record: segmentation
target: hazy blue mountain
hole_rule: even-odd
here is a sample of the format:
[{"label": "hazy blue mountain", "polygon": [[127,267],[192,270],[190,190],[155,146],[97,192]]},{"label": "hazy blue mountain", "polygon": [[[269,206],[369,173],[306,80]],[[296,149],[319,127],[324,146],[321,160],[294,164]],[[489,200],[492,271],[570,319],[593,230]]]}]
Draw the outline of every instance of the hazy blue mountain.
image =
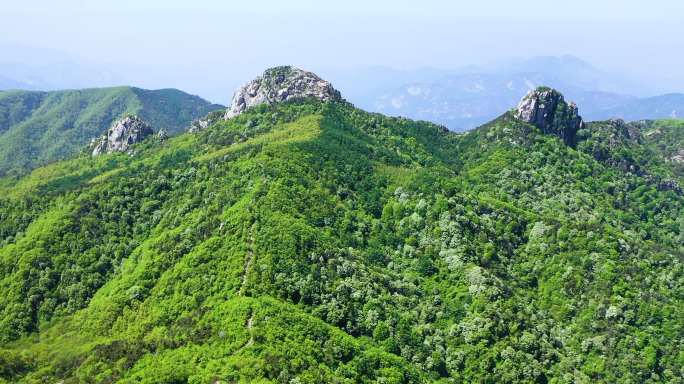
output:
[{"label": "hazy blue mountain", "polygon": [[447,76],[438,81],[430,83],[411,83],[377,96],[371,103],[363,105],[368,109],[391,115],[398,115],[440,123],[454,130],[462,130],[476,127],[492,119],[516,105],[517,101],[530,90],[542,85],[547,85],[562,90],[571,99],[581,105],[585,114],[591,117],[606,109],[617,107],[636,99],[633,97],[605,91],[588,90],[575,86],[573,82],[557,77],[535,72],[526,72],[515,74],[471,74]]},{"label": "hazy blue mountain", "polygon": [[561,56],[538,56],[527,58],[514,58],[489,64],[472,66],[460,69],[462,73],[483,73],[509,75],[515,75],[523,73],[536,73],[552,79],[559,79],[579,89],[624,94],[631,94],[639,96],[659,92],[658,88],[635,81],[625,76],[600,69],[577,57],[569,55]]},{"label": "hazy blue mountain", "polygon": [[0,49],[3,53],[0,59],[0,89],[51,90],[102,87],[120,85],[125,83],[122,78],[111,69],[99,63],[92,63],[85,59],[74,56],[67,53],[55,50],[20,46],[12,46],[2,45]]},{"label": "hazy blue mountain", "polygon": [[33,88],[30,84],[15,80],[16,79],[9,78],[2,76],[0,76],[0,89],[6,90],[13,89],[22,89],[29,90]]},{"label": "hazy blue mountain", "polygon": [[618,117],[627,120],[655,119],[662,118],[680,118],[684,117],[684,94],[680,93],[673,93],[664,95],[631,100],[621,105],[603,111],[591,116],[598,119],[614,117]]},{"label": "hazy blue mountain", "polygon": [[473,65],[451,70],[428,68],[416,70],[400,70],[378,67],[359,69],[340,76],[331,71],[330,76],[351,101],[362,108],[394,116],[402,116],[436,122],[457,131],[471,129],[487,122],[515,106],[518,100],[530,90],[542,85],[550,86],[560,90],[570,99],[580,105],[583,115],[589,120],[621,117],[632,120],[664,118],[671,117],[673,111],[682,110],[671,95],[663,96],[668,102],[664,104],[659,99],[641,98],[657,91],[646,85],[639,84],[625,77],[601,70],[578,58],[571,56],[555,57],[536,57],[524,59],[513,59],[486,65]]},{"label": "hazy blue mountain", "polygon": [[[380,66],[318,69],[317,71],[334,83],[350,102],[364,109],[393,116],[402,116],[436,122],[456,131],[472,129],[498,116],[509,109],[531,89],[541,85],[555,87],[579,105],[585,118],[592,120],[619,117],[630,119],[654,119],[671,117],[673,111],[681,110],[674,99],[672,107],[647,99],[664,91],[655,85],[643,84],[624,76],[597,68],[577,57],[567,55],[508,59],[486,64],[470,65],[448,69],[449,63],[443,63],[444,68],[399,69]],[[238,82],[238,73],[216,75],[206,74],[199,75],[195,69],[182,67],[136,66],[121,64],[97,64],[60,51],[21,47],[3,46],[0,61],[0,89],[54,90],[109,86],[127,84],[148,88],[172,86],[193,91],[210,100],[228,101]],[[664,96],[667,101],[672,96]]]}]

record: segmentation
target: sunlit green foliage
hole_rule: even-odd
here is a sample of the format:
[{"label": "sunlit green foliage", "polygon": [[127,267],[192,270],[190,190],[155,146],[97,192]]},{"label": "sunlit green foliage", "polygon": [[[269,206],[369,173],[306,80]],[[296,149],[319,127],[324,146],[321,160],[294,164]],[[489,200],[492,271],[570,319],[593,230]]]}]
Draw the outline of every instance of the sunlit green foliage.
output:
[{"label": "sunlit green foliage", "polygon": [[676,173],[680,178],[684,179],[684,120],[667,119],[669,120],[660,120],[643,122],[644,139],[647,144],[673,167]]},{"label": "sunlit green foliage", "polygon": [[347,104],[303,101],[260,107],[198,133],[138,144],[135,155],[82,156],[36,170],[17,182],[0,182],[0,381],[36,383],[45,381],[151,383],[276,382],[282,383],[533,382],[682,382],[684,321],[684,200],[677,191],[659,189],[655,177],[673,176],[668,163],[656,160],[639,163],[642,172],[631,171],[595,154],[592,148],[603,148],[605,135],[589,132],[574,149],[507,115],[473,132],[458,136],[432,124],[365,113]]},{"label": "sunlit green foliage", "polygon": [[156,90],[152,91],[131,87],[107,88],[46,92],[24,91],[0,91],[0,176],[11,175],[20,175],[38,166],[74,155],[86,145],[90,139],[101,135],[110,127],[113,122],[127,114],[138,114],[156,129],[165,128],[169,134],[179,133],[189,126],[192,120],[206,115],[210,111],[221,107],[196,97],[174,89]]}]

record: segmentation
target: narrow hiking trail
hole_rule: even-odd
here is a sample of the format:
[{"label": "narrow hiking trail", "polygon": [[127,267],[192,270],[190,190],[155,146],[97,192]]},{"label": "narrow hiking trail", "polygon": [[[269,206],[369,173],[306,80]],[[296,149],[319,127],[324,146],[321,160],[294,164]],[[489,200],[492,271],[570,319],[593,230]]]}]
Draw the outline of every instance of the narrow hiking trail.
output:
[{"label": "narrow hiking trail", "polygon": [[[251,271],[254,260],[254,248],[255,236],[254,236],[256,224],[255,222],[250,228],[246,254],[241,281],[240,288],[238,292],[238,296],[244,296],[247,284],[249,272]],[[249,338],[247,342],[238,349],[235,353],[238,353],[254,344],[254,338],[251,332],[254,321],[254,311],[250,308],[250,313],[245,325],[245,327],[249,334]]]},{"label": "narrow hiking trail", "polygon": [[251,226],[250,230],[247,249],[241,280],[240,288],[238,292],[238,296],[243,296],[246,288],[248,275],[252,268],[254,260],[254,245],[255,239],[254,235],[256,223]]},{"label": "narrow hiking trail", "polygon": [[248,334],[249,332],[249,339],[232,354],[237,354],[244,350],[244,349],[248,348],[254,344],[254,338],[251,332],[252,328],[253,328],[254,318],[254,311],[250,309],[250,314],[245,324],[245,329],[246,327]]},{"label": "narrow hiking trail", "polygon": [[254,343],[254,338],[251,332],[252,326],[253,328],[254,315],[253,311],[252,311],[247,321],[246,326],[247,329],[250,334],[250,337],[246,344],[242,347],[243,349],[252,346]]}]

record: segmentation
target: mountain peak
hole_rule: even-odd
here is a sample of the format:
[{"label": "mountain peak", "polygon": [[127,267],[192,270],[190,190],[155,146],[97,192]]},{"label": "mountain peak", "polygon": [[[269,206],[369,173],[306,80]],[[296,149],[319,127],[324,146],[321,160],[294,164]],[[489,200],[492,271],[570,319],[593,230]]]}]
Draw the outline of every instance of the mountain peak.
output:
[{"label": "mountain peak", "polygon": [[560,137],[567,145],[574,146],[576,143],[576,133],[583,126],[582,118],[579,116],[577,106],[573,103],[567,103],[561,93],[554,89],[547,87],[538,87],[527,94],[520,102],[513,114],[517,119],[536,126],[541,129],[543,133],[550,134]]},{"label": "mountain peak", "polygon": [[264,103],[269,104],[300,98],[312,97],[324,101],[336,101],[341,100],[341,95],[331,84],[313,73],[290,66],[278,66],[267,70],[261,75],[244,85],[235,92],[231,105],[225,115],[226,119],[236,116],[251,107]]},{"label": "mountain peak", "polygon": [[114,123],[110,129],[98,140],[94,142],[94,147],[92,155],[95,156],[105,153],[120,152],[125,152],[131,145],[141,141],[154,133],[150,125],[135,115],[128,115]]}]

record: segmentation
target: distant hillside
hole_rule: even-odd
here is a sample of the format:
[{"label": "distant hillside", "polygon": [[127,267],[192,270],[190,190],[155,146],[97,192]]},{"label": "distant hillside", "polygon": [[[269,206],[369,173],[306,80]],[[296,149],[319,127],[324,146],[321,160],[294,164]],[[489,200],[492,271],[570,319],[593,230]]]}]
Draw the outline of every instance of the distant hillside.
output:
[{"label": "distant hillside", "polygon": [[564,91],[571,100],[576,100],[588,117],[599,114],[605,109],[620,106],[636,98],[605,91],[592,91],[579,88],[569,81],[542,73],[527,72],[515,74],[474,74],[452,75],[431,83],[410,83],[378,96],[373,102],[370,109],[383,113],[431,121],[445,125],[452,130],[460,131],[474,128],[493,119],[506,111],[531,89],[544,84],[549,84]]},{"label": "distant hillside", "polygon": [[29,91],[0,91],[0,175],[20,174],[41,165],[67,157],[82,149],[92,137],[98,136],[110,126],[112,122],[126,114],[136,114],[148,122],[156,129],[164,128],[171,134],[181,132],[193,120],[221,107],[210,103],[200,98],[175,89],[147,90],[131,87],[116,87],[92,89],[47,92]]},{"label": "distant hillside", "polygon": [[671,118],[680,118],[684,117],[684,94],[678,93],[674,93],[652,97],[636,99],[630,101],[624,104],[606,110],[598,114],[597,118],[621,118],[627,120],[656,119]]},{"label": "distant hillside", "polygon": [[424,69],[409,71],[400,71],[388,68],[360,69],[352,73],[342,74],[333,73],[331,77],[350,101],[365,109],[390,115],[432,121],[446,126],[453,131],[463,131],[477,127],[495,118],[505,112],[530,90],[541,85],[551,86],[561,91],[571,100],[581,106],[583,116],[588,120],[601,120],[611,118],[622,118],[630,120],[670,118],[674,112],[681,114],[684,109],[684,95],[673,94],[655,97],[641,98],[646,95],[657,94],[657,90],[635,84],[628,79],[600,70],[574,56],[536,57],[486,65],[470,66],[453,70]]},{"label": "distant hillside", "polygon": [[668,163],[677,175],[684,180],[684,120],[678,119],[666,119],[668,120],[647,121],[636,123],[643,126],[644,138],[649,147]]},{"label": "distant hillside", "polygon": [[16,79],[9,78],[4,76],[0,76],[0,90],[15,89],[33,89],[33,88],[30,84],[15,80]]},{"label": "distant hillside", "polygon": [[684,373],[684,195],[670,162],[651,146],[680,135],[680,128],[667,121],[658,133],[650,125],[614,120],[582,124],[577,108],[556,91],[543,87],[525,97],[517,108],[466,134],[455,134],[433,124],[367,113],[337,98],[326,82],[300,70],[270,69],[236,93],[231,110],[239,114],[226,120],[216,111],[202,128],[165,140],[142,140],[131,154],[115,152],[94,157],[83,155],[42,167],[17,180],[0,179],[0,383],[680,383]]},{"label": "distant hillside", "polygon": [[108,65],[98,64],[59,50],[2,44],[0,50],[3,54],[0,58],[0,90],[9,90],[14,89],[51,91],[55,90],[106,87],[129,83],[122,78]]}]

